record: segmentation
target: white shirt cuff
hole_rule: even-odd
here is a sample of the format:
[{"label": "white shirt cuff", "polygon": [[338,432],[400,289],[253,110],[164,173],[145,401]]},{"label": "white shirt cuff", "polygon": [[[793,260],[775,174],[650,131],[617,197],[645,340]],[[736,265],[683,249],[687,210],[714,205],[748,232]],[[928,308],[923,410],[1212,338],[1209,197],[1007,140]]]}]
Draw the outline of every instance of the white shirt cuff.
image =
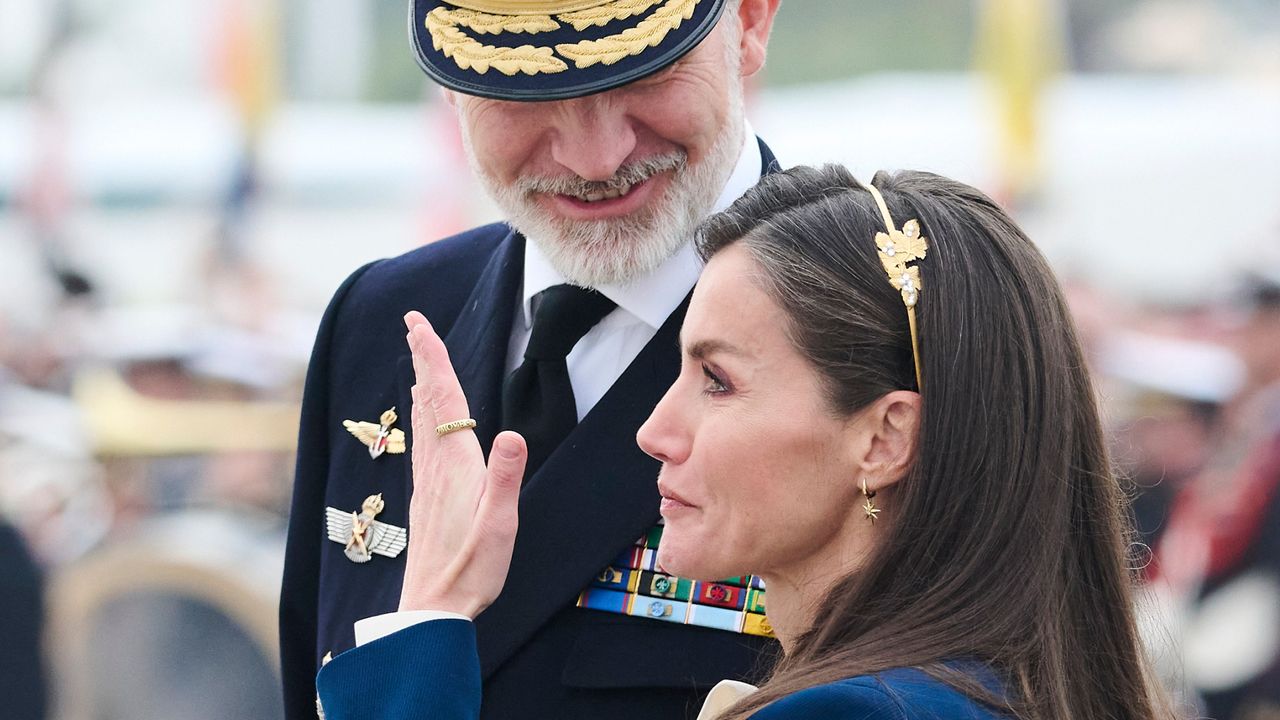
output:
[{"label": "white shirt cuff", "polygon": [[457,619],[471,621],[466,615],[445,611],[420,610],[393,612],[374,616],[357,621],[354,626],[355,642],[358,647],[422,622],[445,619]]}]

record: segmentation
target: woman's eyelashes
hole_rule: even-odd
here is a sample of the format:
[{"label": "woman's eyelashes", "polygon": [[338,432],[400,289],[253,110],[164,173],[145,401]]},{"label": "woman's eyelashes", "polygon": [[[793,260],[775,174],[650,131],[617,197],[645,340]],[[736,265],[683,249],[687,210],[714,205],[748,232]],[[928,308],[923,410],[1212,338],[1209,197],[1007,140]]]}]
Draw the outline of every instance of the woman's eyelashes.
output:
[{"label": "woman's eyelashes", "polygon": [[720,394],[728,392],[729,388],[726,382],[719,374],[706,364],[702,364],[701,369],[707,381],[704,392],[708,394]]}]

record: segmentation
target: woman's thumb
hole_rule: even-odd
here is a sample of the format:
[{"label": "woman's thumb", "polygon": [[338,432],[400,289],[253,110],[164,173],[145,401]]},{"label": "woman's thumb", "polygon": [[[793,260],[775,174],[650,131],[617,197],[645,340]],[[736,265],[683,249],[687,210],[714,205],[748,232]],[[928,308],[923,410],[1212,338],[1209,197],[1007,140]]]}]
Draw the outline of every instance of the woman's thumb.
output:
[{"label": "woman's thumb", "polygon": [[511,431],[504,431],[496,437],[490,454],[486,489],[482,498],[480,512],[502,524],[510,525],[514,529],[520,489],[528,453],[525,441],[519,434]]}]

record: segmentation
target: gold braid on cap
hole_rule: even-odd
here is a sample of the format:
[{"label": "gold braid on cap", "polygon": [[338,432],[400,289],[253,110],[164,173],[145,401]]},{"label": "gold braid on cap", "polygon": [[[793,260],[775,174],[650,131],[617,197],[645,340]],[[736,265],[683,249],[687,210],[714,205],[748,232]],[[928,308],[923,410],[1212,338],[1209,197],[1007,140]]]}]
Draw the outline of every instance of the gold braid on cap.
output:
[{"label": "gold braid on cap", "polygon": [[[449,0],[448,6],[438,6],[426,15],[424,23],[432,39],[433,48],[453,60],[459,68],[483,75],[491,68],[508,76],[560,73],[569,69],[566,58],[580,70],[597,64],[612,65],[628,57],[639,55],[663,42],[667,35],[692,17],[700,0]],[[577,32],[645,14],[633,27],[595,39],[553,45],[538,44],[536,35],[560,29],[562,23],[571,24]],[[513,47],[484,44],[478,36],[501,33],[529,34],[531,43]]]},{"label": "gold braid on cap", "polygon": [[874,237],[880,260],[893,287],[899,290],[907,310],[912,346],[914,364],[918,390],[922,389],[919,343],[915,313],[915,307],[919,299],[922,286],[918,265],[908,267],[907,263],[924,259],[928,249],[928,240],[920,234],[919,220],[913,219],[906,222],[900,232],[895,226],[883,196],[872,184],[868,183],[863,186],[871,193],[883,217],[887,232],[878,232]]}]

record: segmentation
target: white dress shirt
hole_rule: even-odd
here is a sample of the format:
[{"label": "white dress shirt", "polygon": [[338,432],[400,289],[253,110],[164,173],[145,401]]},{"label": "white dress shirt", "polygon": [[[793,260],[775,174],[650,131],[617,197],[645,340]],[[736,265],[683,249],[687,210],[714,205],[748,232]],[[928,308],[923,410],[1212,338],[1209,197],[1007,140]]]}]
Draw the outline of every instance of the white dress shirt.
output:
[{"label": "white dress shirt", "polygon": [[[693,287],[703,267],[690,241],[653,273],[628,285],[598,287],[599,291],[617,304],[617,308],[583,336],[567,356],[566,360],[580,420],[589,412],[652,338]],[[550,287],[567,282],[552,266],[535,243],[526,241],[523,290],[513,326],[507,365],[508,374],[521,364],[531,331],[533,296]],[[724,210],[760,179],[762,157],[756,137],[749,124],[744,124],[743,148],[736,164],[712,211]],[[387,613],[357,621],[355,625],[355,644],[362,645],[418,623],[436,619],[468,619],[454,613],[425,610]]]},{"label": "white dress shirt", "polygon": [[464,615],[447,611],[421,610],[417,611],[400,611],[382,614],[360,620],[354,624],[355,645],[361,646],[421,622],[443,619],[456,619],[470,621],[471,619]]}]

